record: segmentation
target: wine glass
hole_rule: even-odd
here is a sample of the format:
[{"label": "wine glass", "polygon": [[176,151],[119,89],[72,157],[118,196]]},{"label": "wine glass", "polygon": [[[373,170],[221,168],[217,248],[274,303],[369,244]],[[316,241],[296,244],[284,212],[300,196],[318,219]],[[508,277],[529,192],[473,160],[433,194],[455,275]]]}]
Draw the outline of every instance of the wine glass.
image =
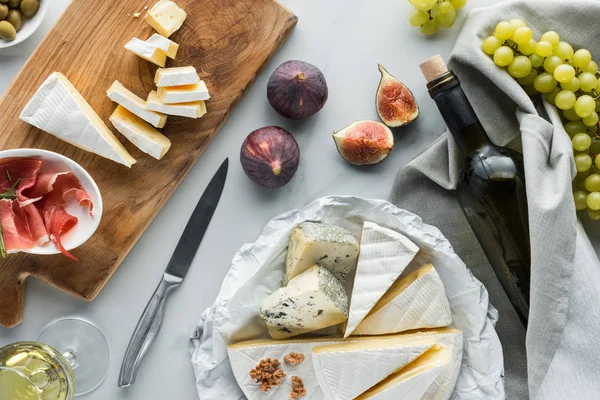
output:
[{"label": "wine glass", "polygon": [[110,352],[107,340],[104,334],[95,324],[78,318],[64,318],[51,323],[41,332],[37,342],[18,342],[0,348],[0,399],[29,400],[73,400],[75,396],[87,394],[97,388],[106,377],[110,360]]}]

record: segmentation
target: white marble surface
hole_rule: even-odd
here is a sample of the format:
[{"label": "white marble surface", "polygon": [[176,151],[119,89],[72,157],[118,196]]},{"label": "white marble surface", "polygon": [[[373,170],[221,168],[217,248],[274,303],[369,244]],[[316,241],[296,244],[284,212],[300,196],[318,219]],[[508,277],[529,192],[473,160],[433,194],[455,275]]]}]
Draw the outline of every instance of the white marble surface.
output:
[{"label": "white marble surface", "polygon": [[[397,170],[433,142],[444,130],[444,124],[428,94],[418,68],[419,62],[437,53],[445,57],[449,54],[465,13],[461,11],[458,25],[434,38],[426,38],[406,21],[410,6],[406,0],[380,0],[376,2],[357,0],[283,0],[284,4],[298,15],[299,23],[290,38],[258,77],[217,137],[96,300],[87,303],[32,279],[27,282],[24,322],[11,330],[0,328],[0,347],[14,341],[35,339],[44,326],[55,319],[67,316],[79,316],[93,321],[105,330],[112,350],[112,359],[107,379],[100,388],[85,397],[91,399],[197,399],[187,345],[188,339],[204,309],[212,303],[235,252],[243,243],[254,240],[268,220],[282,212],[302,206],[316,198],[331,194],[349,194],[372,198],[388,198]],[[218,209],[185,282],[170,298],[162,332],[146,357],[134,386],[121,390],[116,384],[122,358],[133,328],[159,280],[191,212],[213,173],[226,156],[232,160],[227,184]],[[376,119],[374,96],[379,77],[378,61],[413,90],[421,107],[421,116],[416,123],[396,134],[396,146],[389,159],[379,166],[368,168],[353,168],[339,157],[331,138],[332,132],[358,119]],[[293,133],[301,146],[301,165],[295,178],[290,184],[275,191],[260,188],[247,179],[238,161],[240,144],[250,131],[265,125],[280,125]],[[271,109],[265,97],[266,84],[270,71],[288,59],[300,59],[313,63],[322,69],[328,81],[330,92],[328,103],[320,113],[305,122],[291,122],[281,117]],[[4,91],[12,79],[70,1],[54,0],[41,29],[24,43],[0,54],[0,94]],[[491,5],[497,0],[472,0],[467,7]]]}]

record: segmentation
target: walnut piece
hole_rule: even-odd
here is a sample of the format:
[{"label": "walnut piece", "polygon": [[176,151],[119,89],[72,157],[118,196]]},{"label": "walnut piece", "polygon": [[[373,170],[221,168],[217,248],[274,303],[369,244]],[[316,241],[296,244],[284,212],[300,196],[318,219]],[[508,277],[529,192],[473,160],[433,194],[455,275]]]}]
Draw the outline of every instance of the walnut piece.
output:
[{"label": "walnut piece", "polygon": [[281,364],[276,357],[272,361],[270,358],[262,359],[257,366],[251,370],[249,374],[251,378],[255,380],[257,384],[260,384],[261,391],[265,392],[269,391],[272,387],[281,385],[283,379],[286,375],[283,370],[280,369]]},{"label": "walnut piece", "polygon": [[304,387],[303,380],[298,376],[292,376],[292,391],[289,398],[293,400],[303,396],[307,393],[306,389]]},{"label": "walnut piece", "polygon": [[292,352],[285,356],[284,355],[284,360],[286,364],[292,365],[296,365],[299,364],[303,362],[305,357],[304,355],[305,354]]}]

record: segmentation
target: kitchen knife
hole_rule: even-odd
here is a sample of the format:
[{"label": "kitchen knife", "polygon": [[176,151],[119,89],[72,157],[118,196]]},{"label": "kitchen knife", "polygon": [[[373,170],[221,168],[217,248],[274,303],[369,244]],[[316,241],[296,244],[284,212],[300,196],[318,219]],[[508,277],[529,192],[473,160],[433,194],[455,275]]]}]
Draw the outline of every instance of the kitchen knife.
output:
[{"label": "kitchen knife", "polygon": [[122,363],[118,384],[119,387],[126,387],[133,384],[142,359],[159,333],[163,321],[167,296],[171,290],[179,286],[185,277],[206,231],[219,201],[225,184],[228,168],[228,159],[225,159],[205,190],[186,226],[184,231],[164,273],[163,277],[140,318],[131,338]]}]

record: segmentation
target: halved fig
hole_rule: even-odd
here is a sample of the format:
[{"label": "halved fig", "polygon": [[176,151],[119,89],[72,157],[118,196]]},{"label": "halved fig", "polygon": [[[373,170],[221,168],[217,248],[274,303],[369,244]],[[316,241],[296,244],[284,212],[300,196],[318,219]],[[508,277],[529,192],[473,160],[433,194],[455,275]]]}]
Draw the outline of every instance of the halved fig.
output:
[{"label": "halved fig", "polygon": [[411,91],[402,83],[389,73],[382,65],[378,64],[378,68],[382,75],[377,92],[376,99],[376,106],[378,114],[384,124],[390,127],[400,127],[408,124],[414,121],[419,115],[418,105]]},{"label": "halved fig", "polygon": [[394,136],[390,129],[385,125],[376,121],[365,120],[363,121],[358,121],[333,134],[333,137],[340,155],[347,161],[356,165],[371,165],[380,163],[388,157],[394,145]]}]

